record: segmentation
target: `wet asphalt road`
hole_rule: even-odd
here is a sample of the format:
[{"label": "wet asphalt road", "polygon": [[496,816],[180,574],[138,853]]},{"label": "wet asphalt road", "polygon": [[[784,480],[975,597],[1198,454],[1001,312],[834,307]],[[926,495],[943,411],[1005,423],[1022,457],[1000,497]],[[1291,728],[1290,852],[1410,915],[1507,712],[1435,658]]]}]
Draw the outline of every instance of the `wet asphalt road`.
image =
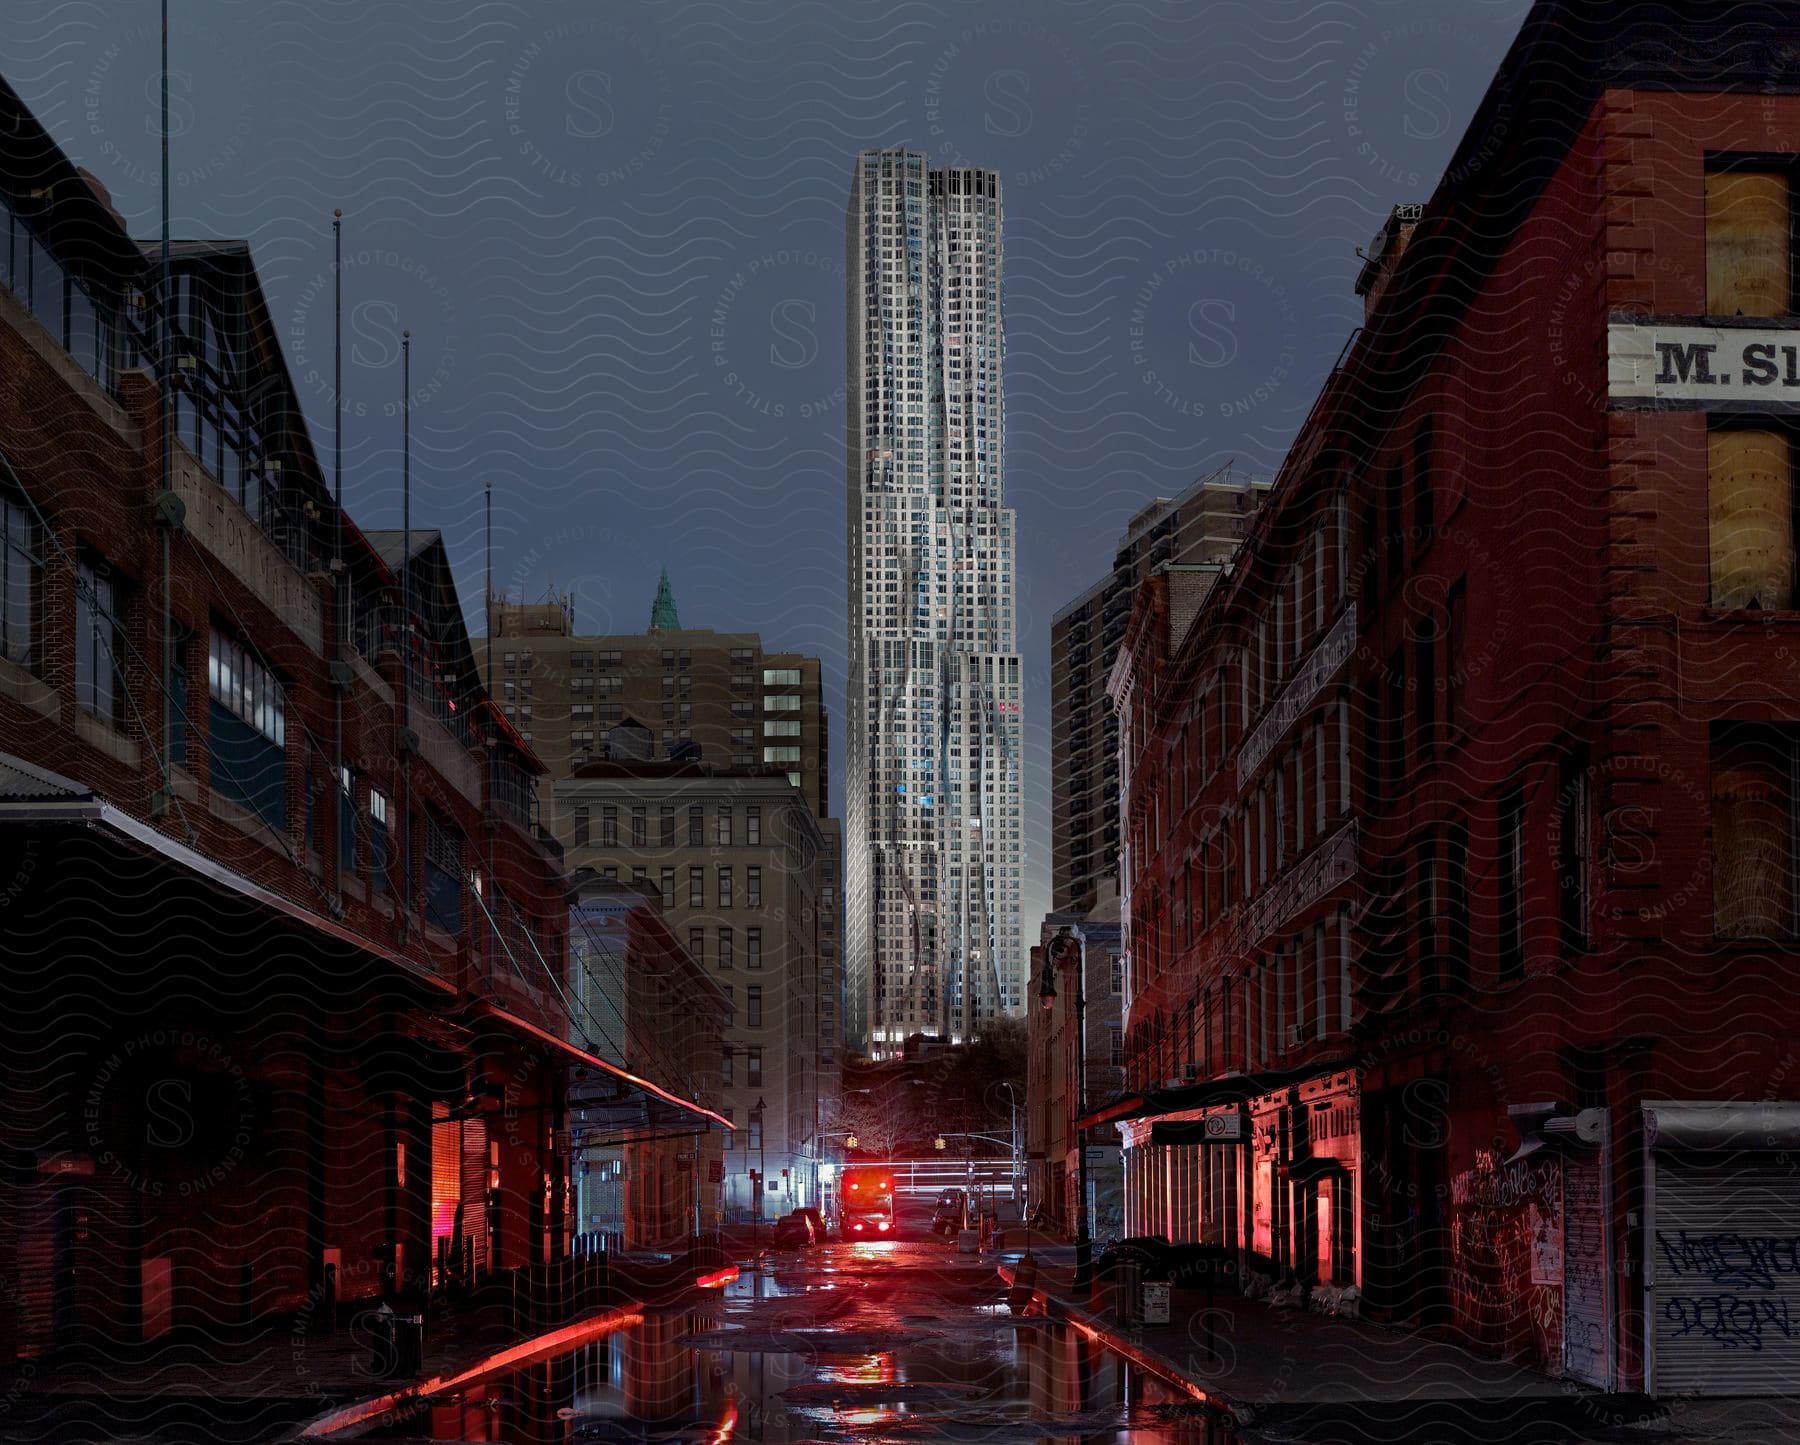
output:
[{"label": "wet asphalt road", "polygon": [[422,1441],[507,1441],[530,1445],[585,1441],[802,1442],[962,1441],[998,1445],[1043,1441],[1229,1445],[1232,1437],[1183,1398],[1078,1333],[1040,1320],[1013,1320],[991,1264],[964,1257],[937,1240],[833,1245],[771,1256],[698,1309],[649,1314],[642,1323],[559,1360],[523,1370],[363,1438]]}]

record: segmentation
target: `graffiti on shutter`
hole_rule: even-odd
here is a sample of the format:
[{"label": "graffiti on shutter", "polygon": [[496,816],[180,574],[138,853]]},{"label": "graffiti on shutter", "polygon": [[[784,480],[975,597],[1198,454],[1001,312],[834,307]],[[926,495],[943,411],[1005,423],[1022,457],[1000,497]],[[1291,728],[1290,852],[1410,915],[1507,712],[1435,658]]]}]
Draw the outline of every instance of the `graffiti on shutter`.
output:
[{"label": "graffiti on shutter", "polygon": [[1564,1210],[1562,1278],[1564,1298],[1563,1352],[1565,1373],[1575,1379],[1602,1389],[1610,1388],[1609,1279],[1606,1242],[1607,1228],[1603,1182],[1603,1155],[1597,1150],[1571,1150],[1564,1159]]},{"label": "graffiti on shutter", "polygon": [[1655,1169],[1654,1232],[1651,1242],[1653,1393],[1662,1396],[1683,1391],[1718,1397],[1787,1393],[1800,1375],[1800,1161],[1778,1152],[1686,1151],[1659,1156]]}]

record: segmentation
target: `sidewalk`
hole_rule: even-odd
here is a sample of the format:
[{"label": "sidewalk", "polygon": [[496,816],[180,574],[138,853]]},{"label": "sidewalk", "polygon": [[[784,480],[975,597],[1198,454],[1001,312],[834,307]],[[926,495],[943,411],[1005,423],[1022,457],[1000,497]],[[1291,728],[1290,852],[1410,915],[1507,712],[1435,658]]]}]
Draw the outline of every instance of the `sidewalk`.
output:
[{"label": "sidewalk", "polygon": [[[1089,1300],[1074,1293],[1074,1248],[1060,1245],[1034,1252],[1039,1263],[1033,1307],[1069,1321],[1165,1381],[1233,1417],[1240,1427],[1278,1428],[1280,1438],[1402,1438],[1402,1430],[1426,1428],[1417,1438],[1434,1440],[1579,1439],[1588,1429],[1634,1424],[1655,1414],[1641,1398],[1605,1396],[1414,1332],[1294,1310],[1279,1310],[1221,1289],[1208,1313],[1204,1292],[1174,1291],[1168,1326],[1118,1327],[1107,1290]],[[997,1266],[1001,1277],[1012,1284],[1015,1257],[1009,1240],[1008,1261]],[[1310,1425],[1328,1432],[1313,1436]]]}]

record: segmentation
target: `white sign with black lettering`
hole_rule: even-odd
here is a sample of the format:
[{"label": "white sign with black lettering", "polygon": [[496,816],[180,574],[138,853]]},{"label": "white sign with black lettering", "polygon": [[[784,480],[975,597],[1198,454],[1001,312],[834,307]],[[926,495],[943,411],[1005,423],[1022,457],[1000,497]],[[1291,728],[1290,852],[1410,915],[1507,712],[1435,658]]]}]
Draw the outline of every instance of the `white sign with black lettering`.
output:
[{"label": "white sign with black lettering", "polygon": [[1718,326],[1649,322],[1609,324],[1609,395],[1613,402],[1663,404],[1684,408],[1731,406],[1800,406],[1800,329],[1759,324]]}]

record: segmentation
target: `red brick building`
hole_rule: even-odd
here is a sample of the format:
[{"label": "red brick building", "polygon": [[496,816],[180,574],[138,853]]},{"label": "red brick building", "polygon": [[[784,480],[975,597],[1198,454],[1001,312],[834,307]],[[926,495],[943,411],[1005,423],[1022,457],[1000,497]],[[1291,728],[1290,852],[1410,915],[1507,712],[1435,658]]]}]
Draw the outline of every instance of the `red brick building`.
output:
[{"label": "red brick building", "polygon": [[[158,287],[159,249],[130,240],[106,199],[0,81],[0,899],[4,899],[8,994],[0,1038],[9,1066],[0,1087],[0,1342],[9,1358],[86,1343],[109,1350],[397,1290],[410,1295],[553,1259],[566,1248],[568,1070],[601,1063],[569,1040],[567,912],[560,850],[536,821],[536,758],[484,695],[439,536],[429,531],[363,534],[338,508],[309,436],[247,248],[240,243],[177,243],[167,287]],[[157,360],[164,345],[158,296],[168,297],[171,422],[166,476]]]},{"label": "red brick building", "polygon": [[1556,3],[1535,6],[1430,202],[1396,211],[1360,281],[1369,311],[1302,428],[1231,575],[1196,607],[1194,580],[1171,568],[1145,586],[1114,673],[1126,782],[1127,1096],[1089,1116],[1125,1135],[1129,1233],[1155,1231],[1238,1246],[1250,1266],[1339,1308],[1450,1331],[1475,1345],[1599,1387],[1716,1393],[1791,1392],[1800,1382],[1800,1211],[1795,882],[1800,671],[1794,564],[1795,176],[1800,173],[1800,83],[1787,7]]}]

